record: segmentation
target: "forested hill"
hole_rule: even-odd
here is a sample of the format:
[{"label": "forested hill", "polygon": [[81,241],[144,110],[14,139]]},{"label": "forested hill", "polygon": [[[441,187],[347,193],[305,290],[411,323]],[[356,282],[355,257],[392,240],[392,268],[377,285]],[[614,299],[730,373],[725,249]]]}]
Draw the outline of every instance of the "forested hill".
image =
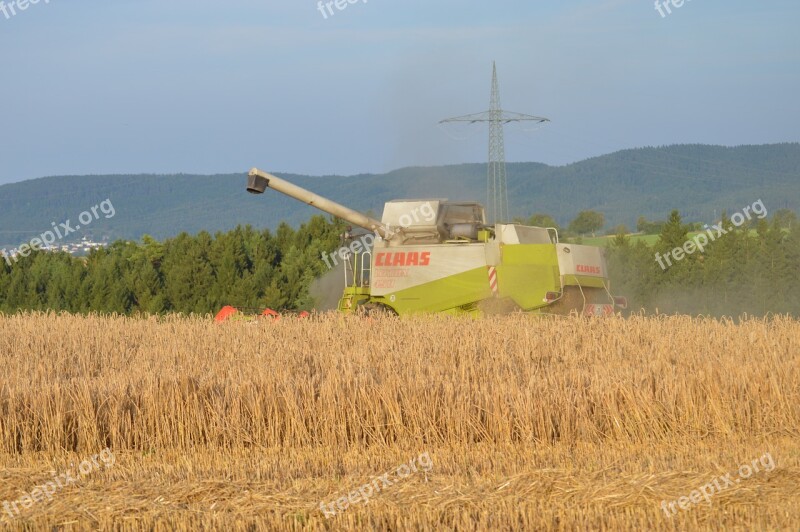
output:
[{"label": "forested hill", "polygon": [[[508,182],[512,216],[526,216],[538,211],[551,214],[564,225],[581,210],[590,209],[604,212],[609,227],[622,223],[635,228],[637,216],[664,220],[672,209],[679,209],[687,221],[710,222],[724,210],[735,212],[761,198],[771,213],[780,208],[800,209],[800,143],[731,147],[688,145],[626,150],[560,167],[532,163],[508,164]],[[48,177],[0,186],[0,245],[17,245],[67,219],[75,220],[79,214],[108,198],[113,202],[115,217],[102,217],[80,232],[79,236],[138,239],[145,233],[160,239],[186,232],[227,230],[244,223],[259,228],[275,228],[282,220],[296,226],[318,212],[276,192],[257,197],[245,193],[245,170],[235,174],[203,176],[187,175],[129,175]],[[468,164],[455,166],[401,169],[385,174],[313,177],[276,173],[300,185],[358,210],[381,214],[384,201],[407,197],[444,197],[455,200],[486,200],[486,164]]]}]

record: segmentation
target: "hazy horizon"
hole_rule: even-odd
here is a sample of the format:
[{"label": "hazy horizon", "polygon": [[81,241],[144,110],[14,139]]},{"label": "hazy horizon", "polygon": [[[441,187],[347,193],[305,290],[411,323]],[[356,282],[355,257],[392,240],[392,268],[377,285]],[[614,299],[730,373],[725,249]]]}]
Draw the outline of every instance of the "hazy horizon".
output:
[{"label": "hazy horizon", "polygon": [[[750,146],[761,146],[790,144],[800,144],[797,140],[771,143],[758,144],[723,145],[713,144],[673,144],[661,146],[639,146],[627,148],[622,148],[613,152],[599,154],[560,164],[550,164],[539,161],[510,161],[506,164],[542,164],[550,167],[559,168],[581,163],[599,157],[608,156],[631,150],[667,148],[681,146],[701,146],[731,149]],[[81,176],[130,176],[141,175],[154,176],[195,175],[199,176],[230,175],[239,173],[246,174],[252,167],[245,168],[247,169],[216,172],[190,172],[180,171],[167,173],[163,172],[121,172],[74,174],[57,174],[33,177],[16,181],[11,181],[4,183],[0,183],[0,187],[7,184],[21,183],[38,179],[44,179],[60,177]],[[488,161],[467,161],[441,164],[400,166],[379,172],[354,172],[350,174],[333,173],[321,174],[301,174],[297,172],[286,171],[279,169],[261,168],[275,174],[285,174],[302,175],[306,177],[330,177],[334,176],[349,177],[361,175],[382,175],[417,167],[424,168],[435,168],[451,166],[482,164],[486,165]]]}]

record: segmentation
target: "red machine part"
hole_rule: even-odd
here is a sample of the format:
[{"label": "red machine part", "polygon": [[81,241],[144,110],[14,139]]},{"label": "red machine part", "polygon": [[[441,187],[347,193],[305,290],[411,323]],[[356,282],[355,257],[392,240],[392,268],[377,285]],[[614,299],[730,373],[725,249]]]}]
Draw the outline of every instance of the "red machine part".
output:
[{"label": "red machine part", "polygon": [[[258,318],[268,318],[273,321],[277,321],[282,317],[281,313],[269,308],[263,310],[260,314],[254,315],[247,315],[235,307],[229,305],[222,308],[215,317],[215,322],[220,323],[233,319],[237,319],[250,320]],[[311,314],[306,311],[302,311],[295,315],[299,318],[307,318]]]},{"label": "red machine part", "polygon": [[233,315],[237,314],[238,310],[234,307],[230,306],[225,306],[219,311],[215,317],[215,322],[220,323],[225,321]]}]

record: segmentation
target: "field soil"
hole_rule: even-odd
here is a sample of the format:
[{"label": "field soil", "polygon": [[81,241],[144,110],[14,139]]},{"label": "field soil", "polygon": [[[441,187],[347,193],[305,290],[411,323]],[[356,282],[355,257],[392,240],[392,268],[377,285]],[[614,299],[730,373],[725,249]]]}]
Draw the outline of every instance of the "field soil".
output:
[{"label": "field soil", "polygon": [[131,318],[45,314],[0,315],[0,527],[11,530],[61,529],[66,530],[590,530],[790,530],[800,524],[800,322],[785,318],[716,320],[681,317],[582,318],[513,316],[473,319],[317,316],[307,319],[216,324],[208,317]]}]

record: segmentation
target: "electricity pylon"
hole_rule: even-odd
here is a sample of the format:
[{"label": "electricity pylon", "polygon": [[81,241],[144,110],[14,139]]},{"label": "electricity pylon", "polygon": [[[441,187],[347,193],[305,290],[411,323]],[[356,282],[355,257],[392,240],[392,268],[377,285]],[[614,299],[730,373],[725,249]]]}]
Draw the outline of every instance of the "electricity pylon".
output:
[{"label": "electricity pylon", "polygon": [[493,61],[493,73],[490,106],[489,111],[442,120],[439,124],[457,122],[480,123],[489,122],[489,155],[487,189],[487,207],[489,223],[501,223],[510,221],[507,187],[503,126],[511,122],[522,122],[527,121],[540,123],[549,122],[549,119],[525,114],[504,111],[501,107],[496,65]]}]

